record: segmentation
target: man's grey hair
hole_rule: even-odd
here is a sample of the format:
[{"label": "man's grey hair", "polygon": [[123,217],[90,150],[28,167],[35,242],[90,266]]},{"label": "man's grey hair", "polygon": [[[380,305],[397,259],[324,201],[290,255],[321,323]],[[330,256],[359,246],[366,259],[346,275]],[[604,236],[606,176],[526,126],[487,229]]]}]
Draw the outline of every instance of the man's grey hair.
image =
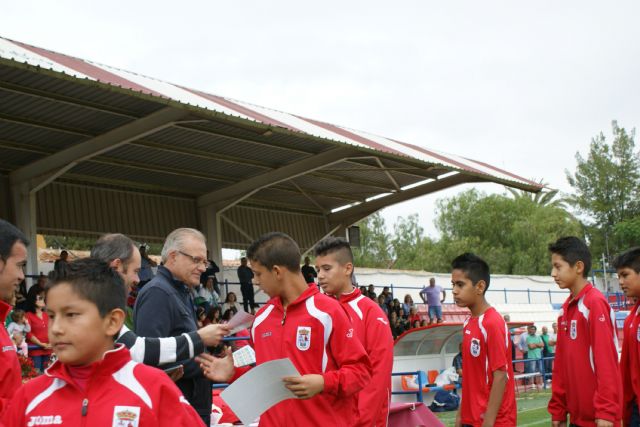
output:
[{"label": "man's grey hair", "polygon": [[125,266],[126,266],[133,256],[134,244],[133,240],[123,234],[118,233],[108,234],[101,236],[92,248],[90,257],[110,264],[114,259],[120,259]]},{"label": "man's grey hair", "polygon": [[192,228],[178,228],[170,233],[167,237],[164,243],[161,254],[161,259],[164,264],[168,260],[169,253],[175,251],[183,250],[185,241],[190,237],[194,238],[201,241],[206,244],[206,237],[199,231]]}]

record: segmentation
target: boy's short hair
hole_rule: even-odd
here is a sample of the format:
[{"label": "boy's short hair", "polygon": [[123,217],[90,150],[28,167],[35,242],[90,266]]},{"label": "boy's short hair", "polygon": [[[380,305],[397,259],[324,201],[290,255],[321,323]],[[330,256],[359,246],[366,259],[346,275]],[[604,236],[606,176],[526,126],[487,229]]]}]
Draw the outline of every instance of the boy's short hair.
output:
[{"label": "boy's short hair", "polygon": [[4,220],[0,219],[0,260],[7,260],[11,255],[13,247],[16,242],[20,242],[27,246],[30,244],[24,233],[12,224]]},{"label": "boy's short hair", "polygon": [[578,261],[582,261],[584,265],[583,277],[587,278],[591,268],[591,255],[586,243],[577,237],[573,236],[560,237],[556,242],[549,244],[548,248],[551,253],[554,254],[560,255],[569,265],[574,266]]},{"label": "boy's short hair", "polygon": [[297,244],[291,237],[284,233],[278,232],[271,232],[261,236],[255,241],[251,245],[247,250],[246,255],[249,260],[253,262],[258,262],[271,271],[275,265],[283,266],[293,273],[300,272],[300,261],[301,257],[300,250]]},{"label": "boy's short hair", "polygon": [[452,269],[462,270],[471,281],[474,286],[480,281],[483,280],[486,285],[483,294],[486,292],[490,284],[490,270],[488,264],[480,257],[472,253],[464,253],[454,259],[451,264]]},{"label": "boy's short hair", "polygon": [[343,238],[330,236],[324,239],[317,244],[314,249],[314,253],[315,257],[328,255],[331,254],[336,254],[337,261],[341,264],[354,263],[353,254],[349,242]]},{"label": "boy's short hair", "polygon": [[90,257],[71,261],[66,272],[51,272],[46,292],[61,284],[69,284],[74,292],[82,298],[96,305],[102,318],[115,309],[126,310],[126,287],[120,275],[105,262]]},{"label": "boy's short hair", "polygon": [[613,267],[617,270],[624,268],[629,268],[633,269],[636,273],[640,273],[640,247],[635,247],[617,256],[613,262]]}]

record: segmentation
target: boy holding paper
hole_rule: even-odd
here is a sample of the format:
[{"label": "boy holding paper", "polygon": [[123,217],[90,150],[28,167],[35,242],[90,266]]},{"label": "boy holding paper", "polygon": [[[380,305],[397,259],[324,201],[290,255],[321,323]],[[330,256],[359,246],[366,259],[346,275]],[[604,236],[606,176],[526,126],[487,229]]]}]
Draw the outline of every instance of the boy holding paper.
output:
[{"label": "boy holding paper", "polygon": [[271,298],[258,312],[251,331],[252,340],[255,348],[257,365],[276,359],[289,358],[301,376],[283,378],[285,385],[298,399],[288,399],[273,406],[260,416],[260,427],[316,426],[329,427],[345,427],[354,425],[357,412],[357,394],[370,380],[370,362],[364,349],[356,337],[352,326],[344,310],[336,300],[320,293],[316,286],[307,286],[300,270],[301,253],[298,246],[288,235],[281,233],[267,233],[254,242],[246,252],[254,275],[254,281]]}]

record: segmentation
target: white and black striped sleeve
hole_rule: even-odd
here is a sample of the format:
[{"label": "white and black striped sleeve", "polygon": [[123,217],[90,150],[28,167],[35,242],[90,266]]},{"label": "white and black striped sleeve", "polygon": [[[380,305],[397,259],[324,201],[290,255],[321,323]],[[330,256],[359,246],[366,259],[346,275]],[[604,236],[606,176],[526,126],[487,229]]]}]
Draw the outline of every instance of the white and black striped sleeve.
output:
[{"label": "white and black striped sleeve", "polygon": [[204,345],[200,337],[196,331],[173,337],[162,338],[140,337],[123,325],[116,342],[124,344],[129,350],[133,360],[147,365],[156,366],[172,363],[178,361],[191,359],[204,351]]}]

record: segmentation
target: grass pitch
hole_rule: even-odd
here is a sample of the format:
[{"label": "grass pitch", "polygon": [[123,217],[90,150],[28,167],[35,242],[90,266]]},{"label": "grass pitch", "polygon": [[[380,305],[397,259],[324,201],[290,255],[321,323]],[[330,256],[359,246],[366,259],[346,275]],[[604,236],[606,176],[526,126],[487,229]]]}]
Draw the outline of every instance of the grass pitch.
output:
[{"label": "grass pitch", "polygon": [[[519,427],[542,426],[551,424],[550,416],[547,411],[547,405],[551,395],[550,389],[543,391],[535,391],[523,392],[516,396],[516,401],[518,409],[517,420]],[[434,414],[448,427],[454,426],[455,422],[456,412],[439,413]]]}]

